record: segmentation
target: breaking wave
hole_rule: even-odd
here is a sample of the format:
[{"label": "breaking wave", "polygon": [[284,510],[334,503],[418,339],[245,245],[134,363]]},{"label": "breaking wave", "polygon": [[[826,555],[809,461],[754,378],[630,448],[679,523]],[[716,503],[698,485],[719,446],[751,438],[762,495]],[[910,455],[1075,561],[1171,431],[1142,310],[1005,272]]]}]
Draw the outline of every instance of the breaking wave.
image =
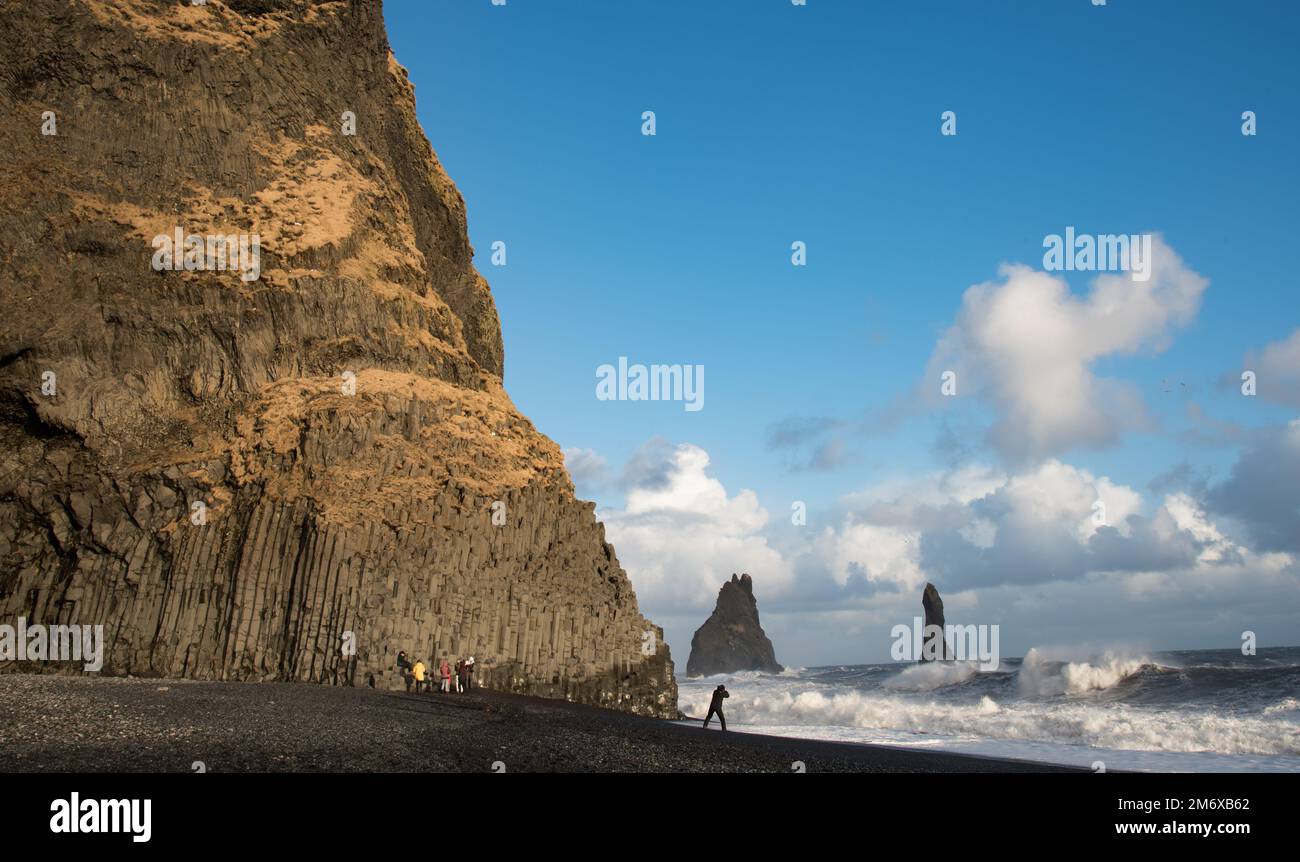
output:
[{"label": "breaking wave", "polygon": [[974,662],[928,662],[915,664],[906,668],[900,673],[885,682],[884,687],[892,690],[907,691],[929,691],[946,686],[957,684],[972,678],[978,671],[978,665]]},{"label": "breaking wave", "polygon": [[1158,669],[1158,665],[1146,658],[1135,658],[1106,653],[1094,663],[1088,662],[1052,662],[1043,658],[1037,649],[1031,649],[1023,659],[1018,676],[1018,681],[1023,691],[1039,696],[1057,694],[1080,694],[1090,691],[1108,689],[1134,676],[1145,669]]},{"label": "breaking wave", "polygon": [[1023,660],[1005,660],[997,670],[982,673],[975,663],[953,662],[813,668],[779,676],[757,674],[681,681],[680,706],[687,715],[704,715],[712,688],[722,680],[732,693],[725,707],[732,729],[878,744],[911,745],[1085,765],[1100,757],[1112,768],[1300,770],[1300,649],[1284,660],[1253,662],[1229,655],[1216,662],[1195,654],[1127,655],[1117,652],[1059,662],[1032,649]]}]

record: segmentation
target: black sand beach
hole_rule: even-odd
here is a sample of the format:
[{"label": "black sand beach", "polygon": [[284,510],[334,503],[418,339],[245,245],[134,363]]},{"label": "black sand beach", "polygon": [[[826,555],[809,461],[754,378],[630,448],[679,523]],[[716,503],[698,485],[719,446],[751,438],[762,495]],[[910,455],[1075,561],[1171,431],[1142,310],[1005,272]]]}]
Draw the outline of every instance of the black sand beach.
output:
[{"label": "black sand beach", "polygon": [[193,772],[197,760],[210,772],[773,772],[789,773],[797,760],[810,772],[1043,772],[1076,770],[1024,762],[716,731],[556,701],[483,691],[460,695],[420,694],[302,684],[209,682],[0,674],[0,772]]}]

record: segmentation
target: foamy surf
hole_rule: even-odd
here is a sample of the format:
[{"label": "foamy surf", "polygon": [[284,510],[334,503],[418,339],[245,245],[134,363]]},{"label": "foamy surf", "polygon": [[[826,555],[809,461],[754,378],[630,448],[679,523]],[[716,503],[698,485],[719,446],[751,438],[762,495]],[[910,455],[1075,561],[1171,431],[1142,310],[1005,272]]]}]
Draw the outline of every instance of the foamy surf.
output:
[{"label": "foamy surf", "polygon": [[973,677],[978,671],[978,664],[974,662],[954,662],[931,662],[914,664],[904,668],[902,672],[886,680],[883,684],[885,688],[902,691],[931,691],[938,688],[963,682]]},{"label": "foamy surf", "polygon": [[1152,656],[1108,654],[1072,661],[1049,661],[1033,651],[1022,660],[1006,661],[998,670],[982,674],[973,663],[948,663],[812,668],[779,676],[752,674],[680,682],[680,707],[690,715],[704,715],[712,687],[724,681],[732,695],[726,706],[729,729],[850,742],[916,747],[1087,766],[1102,760],[1106,768],[1172,771],[1300,771],[1300,706],[1293,694],[1300,690],[1300,650],[1272,650],[1269,662],[1257,662],[1185,653]]},{"label": "foamy surf", "polygon": [[1108,689],[1133,676],[1145,668],[1157,668],[1156,664],[1146,657],[1136,658],[1107,652],[1094,661],[1048,662],[1036,649],[1031,649],[1023,659],[1017,677],[1022,690],[1033,695],[1080,694],[1090,691]]}]

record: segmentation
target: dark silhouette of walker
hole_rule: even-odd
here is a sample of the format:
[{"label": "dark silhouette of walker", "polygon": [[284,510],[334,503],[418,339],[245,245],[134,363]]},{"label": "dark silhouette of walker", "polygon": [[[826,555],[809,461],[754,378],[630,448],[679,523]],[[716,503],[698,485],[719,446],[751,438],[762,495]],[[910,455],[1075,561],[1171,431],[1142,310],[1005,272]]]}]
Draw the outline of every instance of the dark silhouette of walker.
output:
[{"label": "dark silhouette of walker", "polygon": [[719,685],[713,692],[708,712],[704,721],[703,725],[706,729],[711,718],[716,714],[721,726],[721,731],[726,731],[726,722],[723,710],[723,699],[728,698],[730,694],[726,690],[724,685]]}]

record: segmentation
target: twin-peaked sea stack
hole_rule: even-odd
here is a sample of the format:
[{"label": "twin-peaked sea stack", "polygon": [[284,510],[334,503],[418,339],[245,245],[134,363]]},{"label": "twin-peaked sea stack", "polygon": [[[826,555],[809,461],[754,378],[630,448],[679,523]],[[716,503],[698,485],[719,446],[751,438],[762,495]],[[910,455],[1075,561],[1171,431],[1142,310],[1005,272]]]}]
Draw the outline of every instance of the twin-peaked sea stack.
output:
[{"label": "twin-peaked sea stack", "polygon": [[393,683],[396,651],[429,661],[473,655],[483,685],[663,716],[676,716],[676,686],[663,632],[647,620],[590,504],[576,500],[559,448],[518,412],[502,388],[503,340],[492,296],[473,265],[464,204],[416,122],[413,87],[389,50],[379,0],[214,0],[197,6],[172,0],[32,0],[0,5],[0,104],[0,600],[0,622],[104,625],[106,673],[218,679]]},{"label": "twin-peaked sea stack", "polygon": [[733,575],[730,581],[724,583],[720,590],[715,608],[708,620],[697,630],[693,638],[687,668],[689,677],[743,671],[781,672],[783,668],[776,660],[773,646],[760,625],[756,600],[753,595],[753,583],[749,574]]}]

